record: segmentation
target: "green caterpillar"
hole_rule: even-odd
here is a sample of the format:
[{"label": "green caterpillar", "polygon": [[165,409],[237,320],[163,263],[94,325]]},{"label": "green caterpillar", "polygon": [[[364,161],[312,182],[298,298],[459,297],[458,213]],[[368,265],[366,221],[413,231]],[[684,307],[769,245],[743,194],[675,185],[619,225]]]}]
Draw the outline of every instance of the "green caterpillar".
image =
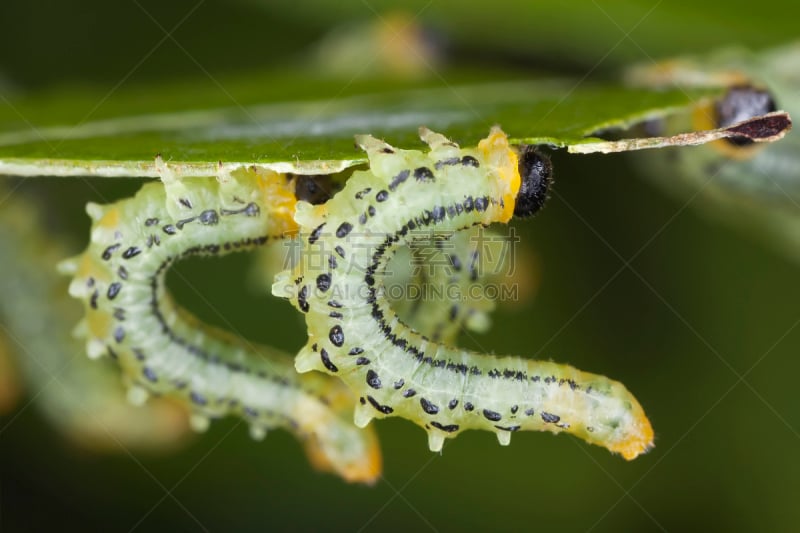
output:
[{"label": "green caterpillar", "polygon": [[250,167],[216,179],[177,179],[163,166],[163,183],[146,184],[135,197],[106,206],[90,204],[86,208],[93,220],[90,245],[83,254],[60,265],[63,272],[74,276],[69,293],[83,301],[87,316],[77,330],[85,337],[89,357],[107,355],[118,362],[131,387],[129,395],[134,402],[143,402],[149,392],[183,398],[194,410],[193,424],[201,430],[210,419],[234,413],[249,422],[254,437],[261,438],[268,429],[280,427],[292,432],[305,443],[311,462],[320,469],[334,471],[349,481],[374,482],[381,471],[380,453],[374,433],[354,427],[350,419],[353,406],[352,394],[338,382],[320,374],[298,376],[289,363],[290,357],[273,349],[254,346],[216,329],[204,325],[172,301],[164,286],[166,272],[173,263],[190,255],[213,256],[253,248],[270,240],[281,239],[294,230],[295,178]]},{"label": "green caterpillar", "polygon": [[342,378],[359,397],[354,420],[362,428],[375,417],[401,416],[427,429],[430,450],[441,450],[445,438],[451,438],[467,428],[494,431],[502,445],[509,444],[511,433],[518,430],[565,431],[631,459],[653,447],[653,431],[639,403],[620,383],[564,365],[512,357],[499,358],[473,353],[434,341],[401,320],[384,297],[386,269],[397,249],[419,238],[417,230],[433,231],[441,235],[533,214],[543,205],[550,180],[550,161],[528,147],[518,153],[511,149],[504,133],[497,128],[473,150],[463,150],[443,136],[422,127],[420,138],[430,146],[430,153],[398,149],[370,136],[357,136],[357,144],[368,153],[370,170],[355,172],[341,191],[321,206],[298,202],[295,217],[305,241],[299,264],[277,275],[272,294],[289,299],[305,315],[310,339],[297,356],[295,366],[300,373],[316,369]]}]

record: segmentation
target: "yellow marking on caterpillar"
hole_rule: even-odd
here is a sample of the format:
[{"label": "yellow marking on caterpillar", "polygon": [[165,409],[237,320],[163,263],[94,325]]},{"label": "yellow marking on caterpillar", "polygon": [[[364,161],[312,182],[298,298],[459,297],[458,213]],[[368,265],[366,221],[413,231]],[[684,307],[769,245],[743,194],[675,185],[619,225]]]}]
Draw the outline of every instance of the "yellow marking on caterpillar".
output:
[{"label": "yellow marking on caterpillar", "polygon": [[521,179],[518,168],[519,163],[517,154],[510,148],[506,134],[500,128],[496,126],[491,129],[489,136],[479,142],[478,149],[485,161],[489,162],[496,170],[501,182],[507,184],[507,189],[503,194],[504,208],[498,220],[504,223],[509,221],[513,216],[516,199],[521,183]]}]

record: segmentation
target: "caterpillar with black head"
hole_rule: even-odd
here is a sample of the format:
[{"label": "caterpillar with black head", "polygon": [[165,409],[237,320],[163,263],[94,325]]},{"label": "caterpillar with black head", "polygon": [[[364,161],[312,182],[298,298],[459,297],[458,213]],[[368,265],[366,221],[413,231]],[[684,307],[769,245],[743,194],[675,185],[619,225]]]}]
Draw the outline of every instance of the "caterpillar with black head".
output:
[{"label": "caterpillar with black head", "polygon": [[173,263],[188,256],[213,256],[254,248],[272,239],[281,239],[297,228],[292,219],[298,195],[303,197],[296,178],[256,168],[243,169],[212,179],[178,179],[161,163],[162,183],[147,183],[134,197],[105,206],[90,203],[86,208],[93,221],[90,244],[82,255],[62,263],[61,270],[73,276],[69,293],[83,301],[87,316],[77,329],[85,338],[90,357],[107,355],[118,362],[131,386],[129,397],[136,402],[143,401],[149,393],[166,394],[184,399],[194,410],[193,423],[201,429],[213,418],[234,413],[248,422],[254,437],[261,438],[269,428],[286,428],[302,440],[315,467],[334,471],[349,481],[374,482],[381,471],[380,453],[374,433],[352,425],[353,396],[339,381],[320,374],[298,376],[290,364],[291,358],[271,348],[256,347],[218,329],[205,326],[173,302],[165,288],[166,272]]},{"label": "caterpillar with black head", "polygon": [[[653,447],[653,430],[638,401],[618,382],[560,364],[513,357],[493,357],[458,349],[432,340],[400,320],[384,297],[386,267],[397,248],[415,239],[416,229],[429,229],[443,234],[535,214],[544,202],[551,179],[549,160],[527,146],[519,154],[509,146],[506,135],[497,127],[473,150],[464,149],[441,135],[421,127],[420,134],[431,152],[398,149],[369,135],[357,136],[357,144],[368,153],[370,170],[355,172],[341,191],[321,206],[298,202],[295,218],[304,237],[304,255],[295,267],[278,275],[272,293],[290,300],[305,315],[310,340],[297,356],[295,366],[299,372],[318,370],[341,377],[359,396],[354,421],[363,428],[371,419],[399,415],[427,429],[430,450],[440,451],[445,440],[469,428],[494,431],[501,444],[509,444],[512,431],[525,430],[565,431],[631,459]],[[337,301],[337,317],[330,317],[330,301]],[[321,255],[335,261],[308,261]]]}]

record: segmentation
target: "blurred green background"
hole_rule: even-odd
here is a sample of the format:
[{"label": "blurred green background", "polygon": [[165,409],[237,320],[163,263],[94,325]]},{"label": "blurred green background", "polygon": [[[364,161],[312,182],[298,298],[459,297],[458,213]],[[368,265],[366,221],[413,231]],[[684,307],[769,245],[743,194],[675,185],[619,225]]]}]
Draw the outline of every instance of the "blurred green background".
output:
[{"label": "blurred green background", "polygon": [[[524,243],[540,259],[542,284],[536,298],[520,308],[498,310],[490,334],[463,340],[464,344],[487,351],[549,358],[621,380],[643,404],[656,430],[656,449],[631,463],[569,437],[534,433],[515,434],[511,447],[501,448],[491,434],[469,433],[447,444],[441,456],[428,452],[424,431],[396,418],[377,423],[386,468],[375,488],[347,485],[332,476],[311,471],[299,445],[285,432],[271,433],[264,443],[251,440],[244,425],[230,419],[218,422],[180,452],[93,455],[65,443],[37,414],[34,389],[17,411],[0,420],[0,526],[5,530],[323,530],[360,531],[456,530],[619,531],[789,531],[798,528],[800,487],[800,418],[796,388],[800,288],[797,265],[753,237],[705,221],[701,203],[672,200],[640,178],[625,156],[571,156],[555,153],[556,187],[549,205],[535,220],[517,224]],[[185,80],[226,95],[218,80],[256,68],[298,69],[332,29],[359,21],[372,22],[402,6],[426,28],[444,59],[422,75],[431,83],[448,84],[446,63],[495,74],[551,71],[579,79],[617,76],[620,66],[731,45],[765,48],[797,38],[793,2],[580,2],[543,6],[524,1],[398,2],[357,1],[342,6],[320,1],[101,1],[5,0],[0,6],[0,91],[5,95],[87,85],[109,91],[162,80]],[[188,285],[193,285],[246,336],[293,351],[303,344],[304,326],[288,305],[239,282],[251,268],[250,257],[233,255],[218,262],[189,261],[177,267],[189,282],[169,278],[178,299],[211,323],[217,316]],[[76,253],[85,243],[89,222],[82,208],[88,200],[105,202],[131,195],[141,183],[134,180],[26,179],[18,191],[35,198],[59,232],[70,235]],[[343,76],[342,91],[355,80]]]}]

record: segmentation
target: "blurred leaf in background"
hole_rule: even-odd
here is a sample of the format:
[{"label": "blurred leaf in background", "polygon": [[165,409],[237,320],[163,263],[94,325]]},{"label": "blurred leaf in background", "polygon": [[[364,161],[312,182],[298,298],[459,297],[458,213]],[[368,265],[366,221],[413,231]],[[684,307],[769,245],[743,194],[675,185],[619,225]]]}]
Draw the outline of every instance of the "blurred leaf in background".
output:
[{"label": "blurred leaf in background", "polygon": [[394,10],[403,10],[424,23],[452,55],[464,62],[524,64],[540,69],[602,74],[634,62],[700,52],[734,44],[757,50],[778,45],[796,38],[798,33],[790,15],[794,10],[792,4],[784,0],[768,0],[757,5],[744,0],[696,2],[685,0],[658,1],[648,0],[629,0],[614,2],[579,0],[571,2],[532,2],[524,0],[499,0],[489,4],[476,0],[441,2],[427,0],[335,3],[322,0],[299,0],[287,5],[261,0],[239,0],[240,3],[258,6],[271,16],[285,18],[322,31],[339,21],[347,21],[382,18]]},{"label": "blurred leaf in background", "polygon": [[[683,201],[694,198],[695,205],[705,213],[746,230],[754,238],[769,241],[777,251],[800,260],[800,137],[795,133],[779,144],[768,146],[737,142],[721,141],[700,149],[682,151],[666,150],[647,157],[636,157],[645,175]],[[748,100],[752,105],[770,107],[778,106],[796,115],[800,114],[800,41],[755,53],[741,48],[720,49],[705,56],[687,57],[657,64],[646,64],[631,68],[627,75],[634,84],[670,86],[723,85],[733,87],[724,101]],[[723,115],[722,103],[703,112],[667,120],[657,126],[668,131],[707,126],[710,121]]]}]

